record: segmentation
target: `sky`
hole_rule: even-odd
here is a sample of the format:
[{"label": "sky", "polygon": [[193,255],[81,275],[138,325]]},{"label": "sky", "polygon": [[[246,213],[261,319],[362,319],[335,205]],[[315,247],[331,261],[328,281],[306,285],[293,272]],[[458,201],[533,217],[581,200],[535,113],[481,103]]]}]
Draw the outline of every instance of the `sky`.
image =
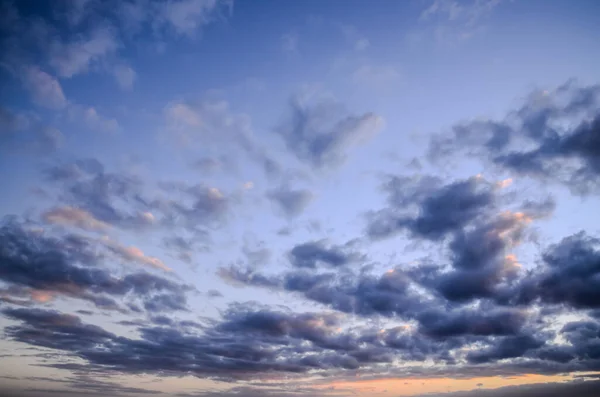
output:
[{"label": "sky", "polygon": [[418,396],[459,397],[598,396],[600,389],[600,3],[594,0],[354,0],[304,1],[245,0],[1,0],[0,15],[0,394],[9,396],[310,397],[385,397]]}]

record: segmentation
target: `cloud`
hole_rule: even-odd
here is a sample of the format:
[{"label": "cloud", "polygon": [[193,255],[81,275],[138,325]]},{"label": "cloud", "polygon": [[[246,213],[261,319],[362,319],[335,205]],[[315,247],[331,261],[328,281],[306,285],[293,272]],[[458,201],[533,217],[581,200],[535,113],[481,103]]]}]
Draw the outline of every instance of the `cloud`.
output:
[{"label": "cloud", "polygon": [[107,117],[99,113],[95,107],[75,104],[71,104],[67,110],[68,115],[72,121],[79,122],[91,129],[96,131],[112,133],[118,131],[120,127],[118,121],[114,118]]},{"label": "cloud", "polygon": [[568,184],[574,191],[584,195],[599,188],[594,181],[600,170],[600,163],[597,159],[600,155],[600,142],[597,138],[600,132],[600,115],[589,121],[584,121],[570,132],[560,137],[540,138],[538,147],[530,151],[516,151],[498,156],[494,159],[495,164],[524,175],[547,177],[562,172],[561,168],[572,159],[578,163],[576,170],[572,171],[564,183]]},{"label": "cloud", "polygon": [[294,267],[303,268],[315,268],[320,264],[332,267],[337,267],[346,265],[353,262],[360,261],[364,257],[358,253],[351,250],[351,247],[345,246],[334,246],[336,245],[327,246],[324,241],[313,241],[297,245],[289,251],[288,256],[291,263]]},{"label": "cloud", "polygon": [[437,309],[428,309],[418,315],[420,331],[426,335],[435,338],[444,338],[462,335],[518,335],[527,320],[525,313],[517,310],[498,310],[487,312],[466,309],[451,311],[450,312]]},{"label": "cloud", "polygon": [[[110,1],[106,2],[88,1],[76,1],[52,4],[51,9],[28,9],[20,3],[10,4],[5,7],[6,18],[3,24],[7,33],[2,42],[4,64],[14,71],[20,69],[32,59],[39,63],[49,64],[60,77],[67,79],[84,73],[97,72],[113,74],[122,87],[130,89],[136,73],[120,59],[120,50],[134,44],[147,41],[149,37],[142,34],[151,31],[151,38],[163,41],[180,36],[195,38],[204,26],[225,15],[222,10],[232,10],[232,2],[228,0],[174,0],[166,2],[150,0],[146,1]],[[34,97],[40,105],[55,108],[64,106],[59,90],[49,77],[37,73],[37,76],[27,76],[26,81],[34,80],[37,88]],[[66,28],[69,34],[65,35]]]},{"label": "cloud", "polygon": [[270,288],[275,288],[279,286],[280,282],[279,280],[264,276],[249,268],[243,268],[234,266],[220,268],[217,272],[218,276],[225,281],[235,285],[249,285]]},{"label": "cloud", "polygon": [[355,26],[341,23],[336,23],[337,26],[343,35],[349,43],[351,43],[356,51],[363,51],[367,49],[370,45],[370,41],[363,35],[359,31]]},{"label": "cloud", "polygon": [[[310,313],[294,314],[235,304],[225,312],[222,320],[200,334],[187,333],[184,329],[171,329],[163,327],[140,327],[141,341],[116,336],[97,327],[85,324],[79,318],[55,312],[36,309],[4,309],[4,315],[23,323],[19,325],[7,327],[6,332],[10,338],[26,343],[66,351],[87,361],[91,370],[118,371],[132,374],[139,373],[191,373],[197,376],[225,380],[252,379],[267,371],[277,373],[299,374],[317,371],[322,373],[338,369],[356,369],[390,362],[393,352],[404,355],[405,346],[397,342],[403,333],[395,329],[382,333],[365,330],[360,337],[339,331],[342,319],[339,315],[328,313]],[[152,357],[164,357],[170,350],[174,360],[151,360]],[[77,344],[69,343],[69,339],[77,339]],[[181,346],[175,351],[171,350],[172,345]]]},{"label": "cloud", "polygon": [[597,113],[600,102],[600,85],[582,86],[573,81],[569,81],[553,90],[542,93],[533,92],[521,107],[511,112],[502,120],[479,120],[461,123],[453,126],[450,133],[436,135],[430,142],[430,158],[451,158],[466,153],[477,156],[500,169],[542,182],[560,183],[568,187],[573,193],[581,195],[591,194],[599,189],[597,174],[600,170],[598,159],[599,148],[597,136],[600,125],[600,119]]},{"label": "cloud", "polygon": [[281,38],[281,45],[282,51],[289,53],[294,53],[298,51],[298,42],[299,36],[295,33],[286,33],[288,34],[284,34]]},{"label": "cloud", "polygon": [[[453,371],[462,371],[463,376],[473,376],[506,374],[527,368],[528,373],[559,373],[566,370],[593,368],[596,362],[590,358],[576,364],[565,363],[555,366],[548,366],[532,357],[543,349],[544,344],[531,335],[523,332],[522,321],[509,313],[461,314],[451,319],[443,332],[444,338],[432,338],[421,333],[418,328],[401,326],[381,329],[366,325],[353,327],[351,331],[345,328],[346,316],[335,313],[294,313],[284,310],[273,310],[254,304],[231,304],[221,318],[202,328],[182,326],[171,327],[173,320],[165,316],[154,316],[151,324],[135,323],[140,338],[132,339],[115,335],[97,326],[84,323],[80,318],[55,311],[30,308],[4,308],[3,314],[18,324],[5,327],[5,334],[9,339],[32,345],[56,349],[83,360],[83,364],[70,364],[70,369],[87,368],[86,373],[109,374],[115,371],[122,374],[192,374],[199,377],[226,381],[259,380],[265,373],[288,375],[291,382],[300,375],[339,376],[345,372],[369,374],[381,365],[391,365],[396,359],[408,362],[421,362],[429,359],[446,365],[436,371],[435,376],[452,376]],[[589,334],[598,330],[598,324],[591,322],[574,322],[566,325],[561,331],[572,345],[564,344],[558,346],[585,354],[596,336]],[[385,376],[427,376],[414,367],[405,366]],[[488,346],[482,350],[464,349],[476,343]],[[467,358],[480,364],[459,364]],[[62,363],[54,363],[51,367],[62,368]],[[440,313],[441,318],[449,317]]]},{"label": "cloud", "polygon": [[487,213],[495,204],[495,196],[493,186],[482,178],[475,177],[454,182],[444,185],[442,180],[436,177],[426,176],[405,177],[401,176],[390,176],[382,189],[387,193],[389,207],[369,214],[369,223],[367,233],[372,238],[383,238],[391,236],[401,231],[407,231],[416,237],[432,240],[438,240],[448,234],[459,230],[470,222]]},{"label": "cloud", "polygon": [[104,223],[120,227],[131,228],[143,227],[148,225],[147,219],[140,214],[150,209],[141,198],[141,192],[142,182],[138,179],[128,175],[105,172],[103,165],[96,160],[78,160],[71,163],[60,164],[49,168],[45,172],[52,182],[60,188],[62,201],[69,206],[75,207],[90,214],[94,218]]},{"label": "cloud", "polygon": [[167,199],[155,199],[157,200],[150,206],[163,216],[163,223],[168,226],[180,226],[196,234],[204,234],[207,230],[201,230],[200,226],[218,225],[222,223],[229,212],[231,201],[226,195],[217,188],[208,186],[202,184],[190,185],[174,183],[165,183],[161,185],[162,190],[170,193],[177,192],[182,193],[183,197],[180,201],[176,201]]},{"label": "cloud", "polygon": [[2,130],[0,137],[0,141],[6,154],[25,153],[32,152],[39,156],[49,155],[59,149],[64,141],[64,137],[60,130],[41,123],[34,114],[22,113],[18,113],[6,108],[0,106],[0,127]]},{"label": "cloud", "polygon": [[502,289],[516,279],[521,271],[520,266],[516,261],[516,257],[510,253],[524,238],[526,228],[531,220],[526,214],[506,212],[494,219],[477,224],[468,230],[457,232],[449,244],[453,270],[439,274],[435,287],[447,300],[464,302],[479,298],[492,298],[502,293]]},{"label": "cloud", "polygon": [[34,66],[26,68],[23,72],[23,80],[25,86],[31,94],[34,102],[41,106],[52,109],[61,109],[67,107],[67,100],[60,84],[56,79],[49,74]]},{"label": "cloud", "polygon": [[218,298],[223,297],[222,293],[217,290],[209,290],[207,293],[207,295],[211,298]]},{"label": "cloud", "polygon": [[378,66],[374,65],[363,65],[355,70],[352,74],[352,81],[356,84],[375,89],[385,89],[399,82],[401,78],[401,74],[396,67],[389,65],[382,65]]},{"label": "cloud", "polygon": [[433,0],[430,6],[422,12],[420,18],[424,20],[438,16],[449,21],[459,21],[470,25],[474,25],[481,19],[489,15],[503,0],[494,0],[474,1],[462,3],[451,0]]},{"label": "cloud", "polygon": [[361,51],[367,49],[370,45],[370,43],[368,39],[364,38],[360,39],[355,43],[355,49],[359,51]]},{"label": "cloud", "polygon": [[[296,315],[258,310],[241,306],[232,308],[226,312],[222,321],[202,334],[187,333],[182,329],[177,330],[161,327],[140,327],[141,340],[134,340],[114,335],[96,326],[85,324],[77,317],[56,312],[36,309],[5,309],[3,314],[22,323],[20,325],[7,327],[5,333],[12,339],[33,345],[63,350],[88,362],[91,371],[118,371],[122,373],[190,373],[198,376],[224,380],[249,379],[267,371],[278,373],[305,373],[316,370],[325,370],[338,367],[358,366],[380,361],[381,357],[371,356],[363,358],[355,351],[358,358],[335,353],[336,348],[359,349],[356,342],[346,342],[335,335],[335,330],[339,323],[339,317],[331,314],[304,314]],[[303,340],[313,345],[307,352],[302,347]],[[173,360],[155,359],[173,354]],[[322,357],[322,361],[311,359],[315,353],[314,358]],[[324,350],[332,350],[332,354],[325,354]],[[174,351],[171,346],[181,346]]]},{"label": "cloud", "polygon": [[467,361],[474,363],[482,363],[524,356],[528,351],[537,349],[543,345],[544,345],[544,341],[538,340],[528,335],[523,335],[521,336],[515,336],[505,337],[499,340],[497,344],[490,348],[479,351],[473,352],[467,355]]},{"label": "cloud", "polygon": [[227,194],[216,188],[201,183],[193,185],[173,181],[150,184],[138,177],[127,173],[108,172],[101,163],[94,159],[82,159],[67,163],[60,163],[43,170],[51,189],[58,188],[58,199],[62,206],[68,206],[77,208],[88,213],[97,220],[114,227],[125,230],[169,230],[173,234],[178,227],[197,239],[207,240],[210,231],[226,224],[235,200]]},{"label": "cloud", "polygon": [[77,180],[87,174],[102,174],[104,171],[104,165],[95,159],[81,159],[76,161],[57,164],[42,170],[43,175],[49,182],[72,182]]},{"label": "cloud", "polygon": [[65,206],[67,207],[57,207],[43,213],[41,217],[46,222],[52,224],[56,224],[75,227],[85,230],[92,231],[103,231],[109,228],[111,226],[106,223],[94,218],[93,215],[83,210],[73,207]]},{"label": "cloud", "polygon": [[193,168],[198,170],[206,174],[210,174],[227,168],[231,165],[227,157],[222,156],[222,158],[203,157],[194,162],[192,166]]},{"label": "cloud", "polygon": [[394,269],[380,276],[376,276],[364,273],[356,274],[351,273],[338,277],[333,273],[317,273],[300,270],[291,271],[279,276],[266,276],[250,269],[231,267],[221,270],[221,277],[241,284],[282,290],[298,294],[308,299],[330,307],[341,312],[358,314],[364,316],[380,315],[388,317],[399,316],[412,316],[417,312],[421,310],[428,299],[420,294],[411,287],[411,280],[405,272]]},{"label": "cloud", "polygon": [[422,23],[426,23],[433,28],[433,34],[435,39],[440,43],[444,44],[452,43],[457,40],[464,40],[468,39],[485,28],[485,21],[504,0],[474,0],[461,2],[453,0],[433,0],[429,6],[422,11],[419,19]]},{"label": "cloud", "polygon": [[117,50],[118,44],[115,30],[107,26],[98,28],[88,33],[86,37],[81,38],[75,41],[64,43],[57,40],[52,43],[50,49],[50,57],[49,62],[56,70],[61,77],[70,78],[75,75],[88,72],[89,68]]},{"label": "cloud", "polygon": [[352,148],[367,141],[379,132],[383,126],[383,119],[379,116],[370,112],[359,115],[342,113],[339,104],[323,101],[309,103],[303,98],[296,96],[290,100],[291,112],[285,121],[275,130],[283,139],[289,151],[293,153],[298,159],[316,168],[338,165],[345,160],[348,151]]},{"label": "cloud", "polygon": [[246,114],[234,112],[227,101],[201,101],[197,103],[175,102],[167,105],[164,110],[166,123],[165,131],[171,139],[187,147],[194,147],[197,143],[202,142],[197,148],[211,154],[218,153],[218,161],[220,162],[231,157],[233,150],[239,150],[262,169],[269,176],[279,175],[280,171],[280,166],[276,160],[268,154],[266,150],[256,142],[250,117]]},{"label": "cloud", "polygon": [[600,240],[581,232],[565,238],[558,243],[549,247],[542,255],[543,262],[532,272],[518,283],[515,288],[509,290],[508,302],[515,303],[531,303],[538,300],[541,304],[560,305],[566,305],[575,309],[594,308],[600,308],[599,276],[600,272]]},{"label": "cloud", "polygon": [[285,185],[268,192],[267,195],[268,199],[272,201],[287,217],[295,217],[301,214],[314,198],[313,194],[310,190],[304,189],[293,189]]},{"label": "cloud", "polygon": [[119,65],[114,68],[113,72],[116,80],[120,87],[125,90],[131,90],[135,81],[136,77],[136,73],[130,66],[124,65]]},{"label": "cloud", "polygon": [[[123,310],[122,306],[116,299],[124,300],[130,303],[141,302],[147,310],[153,311],[176,310],[186,310],[185,292],[190,288],[161,277],[142,272],[128,274],[123,277],[116,277],[106,268],[102,266],[108,255],[95,241],[77,235],[51,236],[46,233],[27,230],[24,225],[9,219],[3,223],[0,229],[0,260],[3,264],[0,274],[0,281],[21,291],[33,291],[33,298],[40,297],[42,292],[51,296],[60,296],[87,301],[103,309]],[[140,260],[139,252],[128,252],[127,260]]]},{"label": "cloud", "polygon": [[205,242],[208,240],[208,236],[202,236],[201,234],[197,234],[193,237],[189,238],[181,236],[168,236],[163,238],[163,243],[166,249],[172,252],[175,257],[189,264],[192,263],[194,253],[199,250],[208,248],[198,246],[201,242]]},{"label": "cloud", "polygon": [[173,270],[167,266],[158,258],[145,255],[142,250],[134,246],[124,246],[115,241],[108,239],[104,239],[106,246],[126,262],[135,262],[144,265],[146,265],[169,272]]},{"label": "cloud", "polygon": [[193,109],[189,105],[182,103],[175,103],[170,105],[165,109],[165,113],[170,122],[174,128],[179,126],[186,127],[190,126],[193,127],[199,127],[201,123],[201,118],[199,114]]},{"label": "cloud", "polygon": [[264,265],[270,262],[272,256],[272,252],[262,244],[260,244],[254,249],[245,244],[242,251],[246,260],[249,265],[255,267],[259,266]]},{"label": "cloud", "polygon": [[[0,224],[0,299],[6,339],[30,347],[53,348],[42,365],[97,377],[113,375],[187,376],[240,383],[230,393],[255,396],[257,382],[280,377],[294,386],[269,389],[276,396],[304,393],[343,394],[347,391],[296,387],[302,381],[414,376],[466,378],[524,373],[551,374],[600,370],[600,283],[600,243],[597,236],[580,232],[544,248],[545,241],[536,241],[541,255],[518,249],[531,239],[535,221],[552,214],[559,194],[540,200],[522,200],[522,179],[559,182],[581,195],[595,192],[597,171],[598,88],[570,84],[528,100],[502,119],[460,123],[431,141],[432,157],[482,158],[497,171],[512,174],[497,182],[479,176],[458,180],[426,175],[387,175],[381,191],[386,204],[368,214],[365,234],[347,242],[306,238],[309,234],[329,233],[323,219],[313,222],[300,239],[284,238],[290,245],[264,247],[260,236],[248,244],[243,228],[250,224],[236,218],[239,202],[262,196],[293,223],[316,197],[313,191],[280,178],[260,192],[265,183],[253,167],[269,176],[277,175],[281,167],[255,139],[252,119],[222,100],[174,101],[164,108],[164,131],[170,137],[190,143],[196,171],[232,170],[234,162],[246,156],[252,165],[239,176],[203,181],[204,174],[179,175],[179,180],[152,182],[89,159],[58,163],[44,170],[44,191],[58,200],[40,215],[45,224],[8,218]],[[48,43],[66,35],[75,37],[50,48],[51,54],[39,52],[39,64],[52,65],[63,79],[100,70],[116,78],[123,88],[131,88],[136,75],[120,52],[142,31],[159,38],[194,35],[214,17],[220,1],[113,2],[115,10],[128,9],[129,27],[101,2],[92,1],[85,7],[62,5],[66,12],[52,17],[70,19],[63,36],[49,35]],[[321,97],[293,97],[289,117],[275,129],[293,159],[317,172],[337,166],[382,128],[383,119],[371,112],[353,113]],[[170,271],[155,249],[116,239],[117,234],[143,231],[175,257],[190,263],[201,250],[216,249],[237,240],[239,250],[204,261],[208,273],[234,258],[240,262],[217,270],[223,280],[234,285],[267,289],[249,296],[313,308],[314,313],[216,299],[232,287],[219,288],[209,274],[201,296],[217,315],[197,323],[188,303],[194,289],[155,269]],[[48,108],[60,109],[90,127],[109,128],[111,124],[98,108],[73,104],[65,99],[57,79],[37,67],[32,67],[38,84],[31,84],[32,98]],[[1,139],[27,139],[37,130],[35,117],[0,108]],[[402,248],[374,241],[398,234],[415,243],[426,243],[428,258],[381,257],[378,244]],[[145,392],[82,379],[68,386],[96,393]],[[87,320],[49,309],[55,301],[67,308],[72,302],[96,312],[74,309]],[[461,19],[468,13],[460,4],[428,15]],[[233,221],[233,233],[214,239],[213,231]],[[280,227],[267,222],[252,229],[255,233]],[[114,325],[96,316],[112,309]],[[93,23],[105,11],[111,27]],[[86,233],[108,231],[115,234],[109,239]],[[367,68],[361,76],[371,78],[379,71]],[[54,129],[40,134],[52,143]],[[361,254],[365,242],[373,256]],[[352,233],[352,224],[342,233]]]},{"label": "cloud", "polygon": [[233,2],[230,0],[178,0],[160,4],[157,16],[159,20],[164,22],[179,35],[194,36],[200,27],[204,26],[214,19],[214,14],[218,12],[221,8],[226,7],[231,10]]}]

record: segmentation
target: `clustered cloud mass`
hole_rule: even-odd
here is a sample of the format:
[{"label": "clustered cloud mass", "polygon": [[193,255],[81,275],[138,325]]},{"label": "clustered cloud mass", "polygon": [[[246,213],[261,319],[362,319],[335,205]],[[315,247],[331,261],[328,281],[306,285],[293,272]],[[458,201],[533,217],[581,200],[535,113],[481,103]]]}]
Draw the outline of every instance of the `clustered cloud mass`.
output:
[{"label": "clustered cloud mass", "polygon": [[[134,247],[124,247],[95,233],[110,228],[185,228],[198,233],[205,224],[226,218],[230,207],[223,193],[202,185],[168,184],[153,197],[146,194],[143,181],[124,175],[107,172],[98,160],[80,160],[48,167],[44,172],[49,190],[56,189],[59,205],[42,214],[42,224],[10,217],[4,221],[0,230],[1,263],[0,280],[5,285],[3,315],[17,322],[5,328],[6,337],[29,344],[69,352],[95,370],[125,373],[187,374],[224,380],[247,380],[273,373],[298,375],[359,373],[369,376],[431,376],[431,369],[420,365],[428,360],[438,364],[434,375],[461,376],[528,373],[550,374],[600,370],[600,278],[600,240],[581,231],[544,248],[536,265],[524,269],[512,251],[535,238],[532,224],[551,215],[555,204],[551,198],[534,201],[506,193],[507,181],[493,183],[480,176],[450,182],[435,176],[386,175],[382,187],[387,206],[367,214],[364,238],[372,244],[399,235],[437,247],[444,253],[440,259],[411,264],[400,263],[381,274],[367,266],[368,259],[352,241],[338,246],[324,240],[300,242],[288,250],[288,269],[273,275],[256,266],[235,264],[218,270],[222,278],[237,285],[274,290],[316,303],[323,311],[300,313],[252,304],[232,304],[220,319],[201,324],[180,324],[168,314],[188,310],[186,298],[194,288],[164,275],[141,271],[122,274],[109,266],[111,262],[122,260],[160,268],[164,265]],[[550,129],[547,116],[544,122],[524,124],[527,139],[537,139],[539,147],[525,153],[548,167],[561,167],[559,160],[568,155],[580,161],[572,176],[593,172],[593,139],[581,147],[570,143],[591,132],[597,123],[583,121],[564,131]],[[139,340],[119,336],[72,315],[35,307],[36,303],[53,299],[75,299],[87,301],[99,309],[148,314],[150,320],[128,323],[138,330]],[[588,88],[575,88],[572,83],[556,92],[569,91],[570,101],[551,111],[553,117],[591,111],[599,93]],[[486,153],[498,143],[475,146],[470,130],[464,124],[445,135],[436,136],[431,143],[436,150],[466,141],[477,151]],[[296,209],[292,192],[267,192],[265,197]],[[576,312],[582,316],[557,328],[548,316]],[[170,244],[185,251],[191,249],[184,239],[171,239]],[[400,325],[382,327],[372,322],[379,317]],[[166,190],[179,193],[180,202],[162,196]],[[518,130],[510,130],[502,146],[508,145]],[[506,157],[495,157],[494,163],[506,168]],[[545,152],[549,141],[556,142],[551,155]],[[469,126],[480,133],[482,125]]]}]

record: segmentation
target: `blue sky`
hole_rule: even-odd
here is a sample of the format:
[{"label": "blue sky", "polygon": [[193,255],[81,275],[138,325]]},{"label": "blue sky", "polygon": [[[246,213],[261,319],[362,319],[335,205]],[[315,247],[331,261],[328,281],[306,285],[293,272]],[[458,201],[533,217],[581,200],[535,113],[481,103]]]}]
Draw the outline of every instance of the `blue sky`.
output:
[{"label": "blue sky", "polygon": [[403,396],[487,389],[495,396],[516,396],[527,385],[580,396],[598,389],[600,321],[600,230],[598,225],[600,93],[599,4],[595,1],[420,0],[408,1],[312,1],[130,0],[30,1],[1,1],[0,22],[0,209],[0,324],[2,328],[0,388],[19,396],[74,395],[255,396]]}]

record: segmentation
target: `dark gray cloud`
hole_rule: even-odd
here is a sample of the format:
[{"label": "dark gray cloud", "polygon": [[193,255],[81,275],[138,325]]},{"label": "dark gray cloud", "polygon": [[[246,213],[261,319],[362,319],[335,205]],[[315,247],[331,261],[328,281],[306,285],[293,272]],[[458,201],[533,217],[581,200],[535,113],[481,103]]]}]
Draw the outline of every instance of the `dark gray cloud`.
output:
[{"label": "dark gray cloud", "polygon": [[[345,371],[362,371],[373,376],[380,364],[390,364],[396,360],[417,361],[431,360],[447,365],[427,375],[426,370],[409,367],[397,370],[396,376],[450,376],[460,373],[464,376],[477,376],[509,374],[521,371],[547,374],[578,370],[598,370],[598,344],[600,325],[593,321],[568,323],[561,331],[568,343],[554,345],[555,349],[571,352],[574,359],[561,362],[540,358],[547,354],[545,339],[553,336],[525,325],[525,318],[510,310],[486,313],[467,310],[451,314],[440,311],[428,314],[419,327],[402,326],[381,329],[366,325],[345,329],[348,318],[338,313],[294,313],[283,310],[273,310],[253,304],[233,304],[223,313],[222,318],[202,326],[193,323],[189,326],[165,316],[154,316],[151,323],[129,323],[137,328],[140,339],[131,339],[116,335],[97,326],[85,323],[78,317],[49,310],[25,308],[4,308],[2,314],[17,323],[5,327],[6,338],[28,344],[61,351],[84,360],[85,364],[68,364],[70,369],[79,369],[89,374],[150,374],[171,375],[191,374],[199,377],[223,380],[251,380],[269,374],[283,373],[291,376],[311,373],[343,375]],[[480,350],[463,349],[475,343],[485,346]],[[66,368],[64,363],[49,363],[51,367]],[[465,358],[470,364],[460,364]]]},{"label": "dark gray cloud", "polygon": [[[495,163],[518,173],[536,177],[549,178],[567,172],[568,174],[563,178],[563,182],[572,188],[576,193],[585,194],[598,190],[597,178],[600,171],[600,129],[600,114],[593,119],[582,121],[578,126],[564,134],[557,134],[539,139],[537,148],[527,151],[514,151],[494,158]],[[569,168],[575,168],[572,172]],[[570,163],[574,164],[569,167]]]},{"label": "dark gray cloud", "polygon": [[279,276],[269,277],[251,269],[245,269],[238,267],[230,267],[221,270],[220,274],[224,279],[247,285],[268,288],[274,288],[300,294],[310,300],[318,302],[341,312],[358,314],[367,316],[377,314],[388,316],[404,316],[413,314],[421,309],[426,299],[411,288],[411,283],[405,272],[393,270],[378,277],[363,273],[359,275],[348,273],[343,274],[325,273],[318,274],[313,271],[292,271]]},{"label": "dark gray cloud", "polygon": [[169,311],[186,309],[186,299],[185,294],[190,288],[168,279],[144,272],[133,273],[120,277],[113,275],[103,264],[109,258],[95,242],[79,236],[71,235],[54,237],[35,230],[27,230],[25,226],[10,219],[0,224],[0,281],[20,290],[34,301],[45,301],[58,295],[88,301],[101,308],[123,310],[119,300],[125,299],[130,302],[140,302],[148,311]]},{"label": "dark gray cloud", "polygon": [[297,245],[289,251],[288,256],[291,263],[294,267],[303,268],[315,268],[321,264],[331,267],[337,267],[346,265],[355,262],[363,260],[364,256],[357,252],[353,251],[350,243],[343,246],[339,246],[333,245],[327,246],[325,241],[312,241]]},{"label": "dark gray cloud", "polygon": [[293,189],[288,186],[280,186],[279,188],[269,191],[267,194],[268,199],[272,201],[283,214],[289,217],[295,217],[301,214],[313,199],[314,195],[309,189]]},{"label": "dark gray cloud", "polygon": [[340,105],[329,101],[323,101],[309,104],[300,97],[295,97],[290,100],[291,112],[284,123],[279,126],[276,131],[283,139],[287,147],[299,159],[306,162],[313,167],[320,168],[337,165],[344,161],[348,152],[352,147],[373,137],[382,127],[383,119],[371,112],[360,115],[349,115],[341,109]]},{"label": "dark gray cloud", "polygon": [[500,299],[501,295],[506,295],[521,274],[517,256],[512,255],[512,250],[528,238],[528,227],[533,220],[545,217],[554,209],[554,202],[551,197],[541,201],[528,200],[520,205],[521,212],[504,211],[500,213],[496,212],[503,198],[499,192],[501,185],[490,183],[479,176],[445,184],[440,178],[429,176],[404,177],[400,176],[390,176],[382,188],[387,195],[388,207],[368,215],[367,235],[373,238],[383,238],[405,230],[414,239],[447,243],[447,262],[442,259],[440,264],[423,265],[410,270],[409,278],[445,301],[464,303],[479,299]]},{"label": "dark gray cloud", "polygon": [[495,335],[517,335],[526,322],[527,317],[523,312],[514,310],[496,310],[488,311],[468,309],[454,310],[428,309],[418,314],[418,321],[421,332],[433,338],[443,338],[462,335],[480,335],[484,336]]},{"label": "dark gray cloud", "polygon": [[569,187],[573,193],[583,195],[597,192],[600,187],[598,183],[600,144],[600,85],[582,86],[572,80],[550,92],[537,92],[532,94],[519,109],[509,113],[504,120],[477,121],[462,123],[453,127],[451,133],[437,135],[431,140],[430,157],[436,159],[461,156],[466,152],[480,157],[505,170],[544,181],[561,183]]},{"label": "dark gray cloud", "polygon": [[116,371],[122,373],[190,374],[224,380],[249,379],[265,373],[285,372],[293,374],[340,369],[355,369],[393,360],[391,353],[398,348],[377,342],[382,346],[376,346],[375,338],[367,347],[367,339],[359,340],[355,334],[335,331],[342,325],[342,316],[331,313],[313,313],[295,314],[283,312],[275,312],[248,305],[235,305],[225,312],[221,321],[200,334],[190,332],[180,327],[165,327],[173,322],[159,316],[152,321],[161,327],[149,327],[141,326],[138,330],[142,339],[134,340],[117,336],[98,327],[83,323],[78,317],[40,309],[4,309],[3,314],[20,324],[5,327],[6,336],[14,340],[33,345],[65,351],[86,361],[92,371]]},{"label": "dark gray cloud", "polygon": [[520,269],[516,256],[510,254],[511,249],[519,245],[524,238],[530,218],[524,213],[516,213],[506,212],[497,217],[477,223],[468,229],[456,232],[449,243],[451,270],[447,271],[436,272],[436,277],[426,277],[423,282],[436,289],[446,300],[464,302],[479,298],[492,298],[501,293],[503,287],[510,284],[518,278]]},{"label": "dark gray cloud", "polygon": [[508,302],[526,304],[536,301],[546,304],[565,305],[578,309],[595,308],[600,308],[600,240],[581,232],[565,238],[557,244],[550,246],[542,256],[542,264],[510,290]]},{"label": "dark gray cloud", "polygon": [[[254,270],[232,267],[221,270],[221,276],[228,280],[244,285],[280,290],[298,294],[307,299],[345,313],[350,313],[368,317],[379,316],[402,319],[416,322],[422,334],[435,339],[469,335],[483,336],[500,335],[518,335],[520,330],[530,319],[522,310],[497,308],[493,306],[504,291],[496,292],[492,289],[488,292],[477,283],[482,283],[478,275],[472,276],[477,280],[470,283],[461,280],[454,272],[441,272],[437,266],[420,266],[406,269],[400,267],[390,270],[379,276],[373,275],[362,271],[356,274],[349,272],[343,274],[329,273],[317,273],[305,271],[291,271],[278,276],[268,276]],[[452,301],[456,300],[460,305],[465,299],[463,295],[456,295],[465,288],[469,298],[489,298],[486,305],[480,304],[472,308],[462,308]],[[450,279],[457,283],[456,292],[450,289]],[[418,290],[416,286],[426,287],[426,292]]]},{"label": "dark gray cloud", "polygon": [[460,229],[478,217],[485,214],[494,207],[495,197],[492,185],[481,178],[477,177],[445,184],[439,178],[427,176],[404,177],[390,176],[383,187],[387,196],[389,207],[369,214],[369,223],[367,233],[372,238],[382,238],[390,236],[401,231],[408,231],[412,236],[432,240],[436,240]]},{"label": "dark gray cloud", "polygon": [[494,361],[521,357],[525,355],[528,351],[537,349],[546,343],[529,335],[520,335],[518,336],[510,336],[501,338],[490,348],[473,352],[467,355],[467,360],[472,363],[484,363]]},{"label": "dark gray cloud", "polygon": [[[581,232],[543,251],[539,265],[524,271],[512,253],[517,246],[530,239],[530,222],[547,216],[555,208],[551,197],[541,201],[527,200],[520,205],[523,212],[506,211],[495,214],[495,187],[477,178],[444,186],[435,178],[419,178],[407,189],[394,188],[401,185],[389,184],[388,200],[399,207],[416,206],[417,219],[431,213],[443,220],[440,234],[421,234],[419,238],[437,239],[444,234],[448,257],[439,264],[429,263],[413,266],[398,266],[379,276],[372,274],[370,267],[359,267],[358,271],[347,270],[341,273],[319,272],[316,265],[321,256],[314,253],[311,245],[307,255],[291,255],[291,260],[312,271],[294,270],[275,275],[268,275],[249,268],[233,267],[222,270],[222,276],[237,283],[293,293],[338,311],[370,318],[381,316],[409,322],[415,331],[409,334],[386,339],[385,345],[395,347],[413,361],[429,358],[451,365],[454,376],[462,370],[472,374],[501,374],[529,372],[548,374],[578,371],[595,371],[600,365],[597,345],[600,337],[597,321],[571,323],[559,332],[567,343],[555,341],[556,335],[543,320],[544,316],[569,310],[597,309],[600,285],[596,285],[597,274],[600,270],[600,241]],[[465,222],[446,222],[443,213],[436,213],[438,208],[445,208],[437,198],[456,195],[470,197],[464,201]],[[375,345],[376,349],[363,354],[385,361],[389,351],[380,351],[381,346],[373,334],[363,330],[361,340]],[[333,255],[333,263],[343,263],[341,256]],[[355,364],[347,361],[342,368],[352,368]],[[477,350],[461,348],[474,345],[479,346]],[[483,199],[469,199],[481,193]],[[481,182],[481,190],[472,189]],[[469,215],[469,208],[474,208],[474,215]]]}]

